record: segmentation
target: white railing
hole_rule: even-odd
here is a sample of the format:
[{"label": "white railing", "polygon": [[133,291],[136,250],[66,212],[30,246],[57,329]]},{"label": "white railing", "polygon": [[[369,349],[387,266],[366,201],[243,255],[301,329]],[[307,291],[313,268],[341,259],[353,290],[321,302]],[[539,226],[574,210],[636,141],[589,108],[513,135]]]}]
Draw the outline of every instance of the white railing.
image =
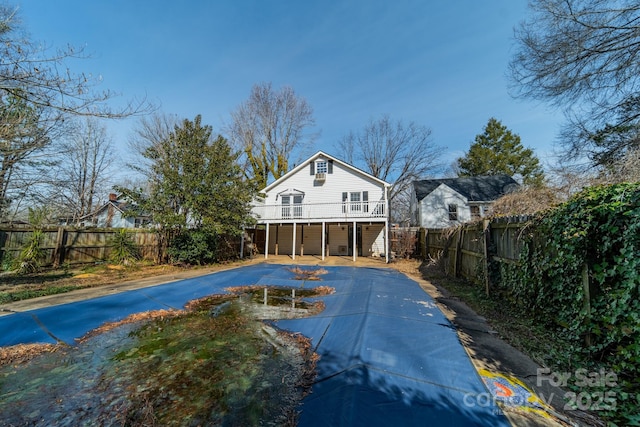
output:
[{"label": "white railing", "polygon": [[369,218],[382,219],[386,218],[385,201],[381,200],[379,201],[359,202],[327,203],[307,204],[309,203],[282,205],[283,204],[271,205],[257,205],[252,208],[253,216],[259,221],[267,221],[278,220],[293,221],[297,220],[304,221],[328,219],[343,220]]}]

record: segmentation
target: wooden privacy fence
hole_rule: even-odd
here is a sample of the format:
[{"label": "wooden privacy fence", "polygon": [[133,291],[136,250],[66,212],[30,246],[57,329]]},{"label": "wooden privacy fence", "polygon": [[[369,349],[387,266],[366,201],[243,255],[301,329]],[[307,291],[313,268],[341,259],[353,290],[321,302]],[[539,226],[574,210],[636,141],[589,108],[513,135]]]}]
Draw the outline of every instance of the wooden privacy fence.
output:
[{"label": "wooden privacy fence", "polygon": [[466,224],[459,227],[446,229],[420,229],[417,240],[418,252],[424,260],[430,258],[442,263],[446,274],[455,277],[462,277],[470,281],[482,283],[488,294],[489,290],[489,262],[519,264],[521,245],[520,236],[524,228],[528,223],[528,217],[507,217]]},{"label": "wooden privacy fence", "polygon": [[[119,232],[119,229],[89,230],[60,227],[43,230],[40,245],[45,252],[44,265],[81,264],[108,260],[113,246],[111,242],[114,235]],[[0,260],[8,257],[12,259],[17,257],[22,249],[28,242],[34,230],[26,228],[18,229],[0,229]],[[158,250],[158,241],[157,234],[152,231],[141,229],[126,231],[138,248],[143,259],[154,260]]]}]

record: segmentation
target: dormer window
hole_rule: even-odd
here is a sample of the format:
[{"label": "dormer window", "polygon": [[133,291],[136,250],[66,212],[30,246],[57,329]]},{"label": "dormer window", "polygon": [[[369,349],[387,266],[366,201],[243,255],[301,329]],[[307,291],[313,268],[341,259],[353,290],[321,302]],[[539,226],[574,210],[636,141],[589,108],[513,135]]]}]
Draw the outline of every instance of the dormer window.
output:
[{"label": "dormer window", "polygon": [[316,174],[326,174],[328,171],[327,162],[324,160],[318,160],[315,165],[316,167]]},{"label": "dormer window", "polygon": [[330,160],[322,159],[318,159],[309,163],[310,167],[310,175],[318,175],[321,177],[326,177],[327,174],[333,174],[333,160],[329,159]]}]

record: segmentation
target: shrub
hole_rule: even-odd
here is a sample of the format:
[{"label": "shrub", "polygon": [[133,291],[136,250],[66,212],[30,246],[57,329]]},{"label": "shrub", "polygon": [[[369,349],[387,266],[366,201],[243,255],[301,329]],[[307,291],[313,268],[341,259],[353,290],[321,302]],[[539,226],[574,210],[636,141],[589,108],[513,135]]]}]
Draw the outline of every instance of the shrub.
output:
[{"label": "shrub", "polygon": [[46,250],[41,247],[41,243],[43,234],[41,229],[35,229],[30,235],[26,245],[21,251],[17,258],[17,268],[18,272],[24,274],[38,271],[46,255]]},{"label": "shrub", "polygon": [[117,231],[111,239],[111,244],[112,246],[110,256],[110,261],[119,264],[127,265],[134,262],[140,258],[140,250],[126,230],[123,228]]},{"label": "shrub", "polygon": [[22,274],[35,272],[39,270],[48,252],[41,247],[43,235],[43,227],[46,222],[49,212],[47,208],[42,207],[40,208],[29,208],[29,222],[34,226],[34,230],[29,237],[25,248],[24,246],[16,259],[17,267],[17,271]]},{"label": "shrub", "polygon": [[167,250],[171,262],[176,263],[194,264],[199,265],[211,263],[216,261],[216,234],[202,229],[196,229],[194,230],[187,230],[182,232],[172,239]]}]

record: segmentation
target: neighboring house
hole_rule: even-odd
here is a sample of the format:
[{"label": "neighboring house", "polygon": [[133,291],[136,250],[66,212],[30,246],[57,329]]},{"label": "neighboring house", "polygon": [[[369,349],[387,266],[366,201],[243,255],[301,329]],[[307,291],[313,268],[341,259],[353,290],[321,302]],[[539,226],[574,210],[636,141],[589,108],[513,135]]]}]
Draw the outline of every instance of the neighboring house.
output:
[{"label": "neighboring house", "polygon": [[320,151],[262,190],[260,200],[255,203],[252,211],[258,225],[254,238],[255,246],[267,259],[269,254],[288,254],[295,259],[296,255],[317,255],[322,257],[335,255],[352,256],[355,262],[357,256],[385,257],[389,261],[389,243],[388,239],[389,221],[388,190],[391,185],[334,157]]},{"label": "neighboring house", "polygon": [[131,203],[119,200],[116,194],[111,193],[107,202],[92,213],[78,219],[74,225],[87,227],[110,228],[141,228],[147,226],[150,222],[150,215],[132,215]]},{"label": "neighboring house", "polygon": [[519,185],[513,178],[507,175],[496,175],[494,176],[486,176],[422,180],[413,182],[412,186],[410,206],[411,216],[411,225],[427,228],[446,228],[485,217],[494,201],[504,195],[517,189]]}]

